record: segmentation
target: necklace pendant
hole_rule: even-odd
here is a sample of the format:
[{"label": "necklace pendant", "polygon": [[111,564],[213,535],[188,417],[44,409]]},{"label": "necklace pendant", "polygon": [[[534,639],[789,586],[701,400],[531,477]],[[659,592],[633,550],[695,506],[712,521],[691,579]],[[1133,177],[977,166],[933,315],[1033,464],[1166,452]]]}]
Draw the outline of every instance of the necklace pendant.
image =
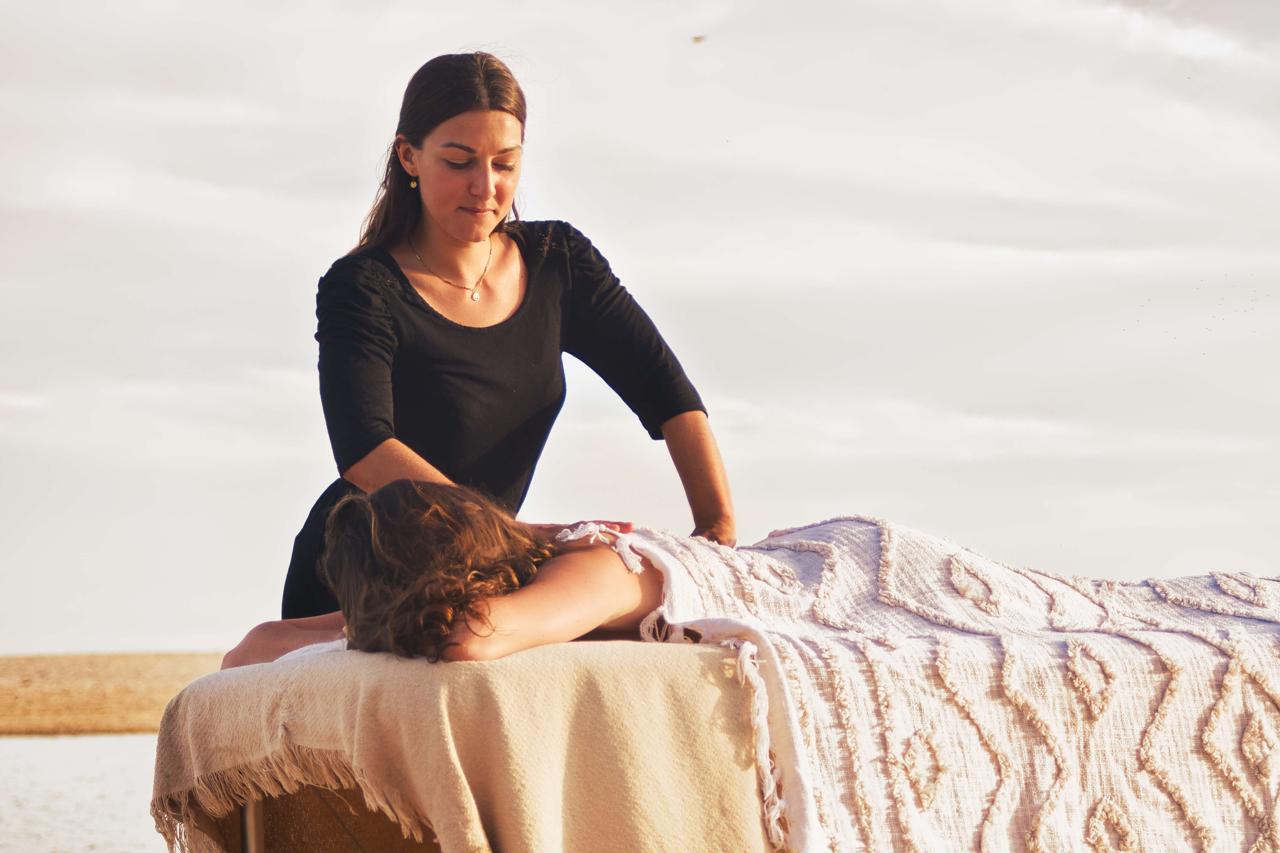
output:
[{"label": "necklace pendant", "polygon": [[477,291],[473,291],[470,297],[472,301],[478,301],[479,299],[479,295]]}]

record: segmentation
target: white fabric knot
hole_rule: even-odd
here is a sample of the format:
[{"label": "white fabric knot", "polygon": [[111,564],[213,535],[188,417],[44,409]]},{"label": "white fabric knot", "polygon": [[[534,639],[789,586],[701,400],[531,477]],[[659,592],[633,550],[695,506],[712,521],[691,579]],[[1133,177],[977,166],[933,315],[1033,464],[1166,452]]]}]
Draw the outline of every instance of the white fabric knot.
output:
[{"label": "white fabric knot", "polygon": [[[555,541],[565,542],[586,537],[588,542],[600,541],[611,546],[620,557],[630,572],[638,574],[643,570],[643,565],[633,547],[632,538],[627,534],[619,532],[596,522],[582,522],[571,530],[563,529],[554,536]],[[607,533],[615,537],[612,543],[603,535]]]}]

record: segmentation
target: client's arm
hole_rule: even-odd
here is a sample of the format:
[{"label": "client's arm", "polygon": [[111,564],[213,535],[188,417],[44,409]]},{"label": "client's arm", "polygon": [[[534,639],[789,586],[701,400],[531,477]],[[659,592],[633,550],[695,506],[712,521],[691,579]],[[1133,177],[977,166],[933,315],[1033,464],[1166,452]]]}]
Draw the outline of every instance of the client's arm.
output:
[{"label": "client's arm", "polygon": [[286,653],[310,644],[328,642],[343,637],[345,625],[341,611],[335,611],[330,613],[316,616],[264,622],[251,629],[236,647],[225,654],[220,669],[273,661]]},{"label": "client's arm", "polygon": [[[492,660],[534,646],[574,640],[589,634],[604,636],[610,631],[636,635],[640,621],[661,603],[663,577],[647,558],[639,557],[645,570],[637,575],[628,570],[616,552],[606,544],[562,543],[563,552],[543,563],[531,583],[511,593],[482,600],[493,626],[492,632],[477,622],[473,630],[461,622],[454,626],[452,636],[460,645],[447,648],[442,654],[443,660]],[[306,645],[334,640],[344,636],[342,612],[336,611],[325,615],[261,623],[223,658],[222,669],[277,660],[283,654]]]},{"label": "client's arm", "polygon": [[493,628],[491,632],[481,623],[456,625],[452,636],[462,644],[445,651],[446,660],[492,660],[538,645],[575,640],[597,629],[636,632],[642,619],[661,604],[663,582],[661,572],[645,557],[640,558],[645,570],[638,574],[629,571],[618,554],[609,545],[597,544],[563,553],[544,562],[530,584],[506,595],[484,599]]}]

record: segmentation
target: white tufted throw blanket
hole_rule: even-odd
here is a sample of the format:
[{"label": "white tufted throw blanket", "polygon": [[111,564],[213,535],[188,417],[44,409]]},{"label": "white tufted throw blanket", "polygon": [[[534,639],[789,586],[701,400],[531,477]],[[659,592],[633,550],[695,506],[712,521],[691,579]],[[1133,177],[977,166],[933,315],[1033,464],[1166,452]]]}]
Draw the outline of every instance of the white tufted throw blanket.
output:
[{"label": "white tufted throw blanket", "polygon": [[1230,572],[1132,583],[1007,566],[941,538],[875,518],[850,516],[778,532],[751,546],[734,548],[645,528],[617,536],[590,523],[561,536],[608,536],[625,559],[630,548],[650,558],[666,577],[663,605],[641,626],[645,639],[679,641],[687,628],[739,650],[739,678],[753,690],[756,754],[766,821],[775,845],[797,850],[1018,851],[1280,851],[1276,806],[1280,767],[1280,580]]}]

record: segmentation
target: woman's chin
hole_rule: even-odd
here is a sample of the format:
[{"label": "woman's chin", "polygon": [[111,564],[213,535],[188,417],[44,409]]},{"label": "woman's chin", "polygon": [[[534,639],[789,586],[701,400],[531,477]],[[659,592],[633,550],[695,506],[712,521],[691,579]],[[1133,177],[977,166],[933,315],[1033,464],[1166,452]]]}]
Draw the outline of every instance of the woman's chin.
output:
[{"label": "woman's chin", "polygon": [[457,211],[452,215],[443,219],[432,215],[432,226],[436,227],[454,241],[462,243],[469,242],[477,243],[485,241],[496,227],[497,221],[491,214],[481,217]]},{"label": "woman's chin", "polygon": [[497,224],[498,220],[492,213],[478,215],[459,209],[454,218],[455,227],[450,229],[458,239],[476,241],[482,241],[493,231]]}]

